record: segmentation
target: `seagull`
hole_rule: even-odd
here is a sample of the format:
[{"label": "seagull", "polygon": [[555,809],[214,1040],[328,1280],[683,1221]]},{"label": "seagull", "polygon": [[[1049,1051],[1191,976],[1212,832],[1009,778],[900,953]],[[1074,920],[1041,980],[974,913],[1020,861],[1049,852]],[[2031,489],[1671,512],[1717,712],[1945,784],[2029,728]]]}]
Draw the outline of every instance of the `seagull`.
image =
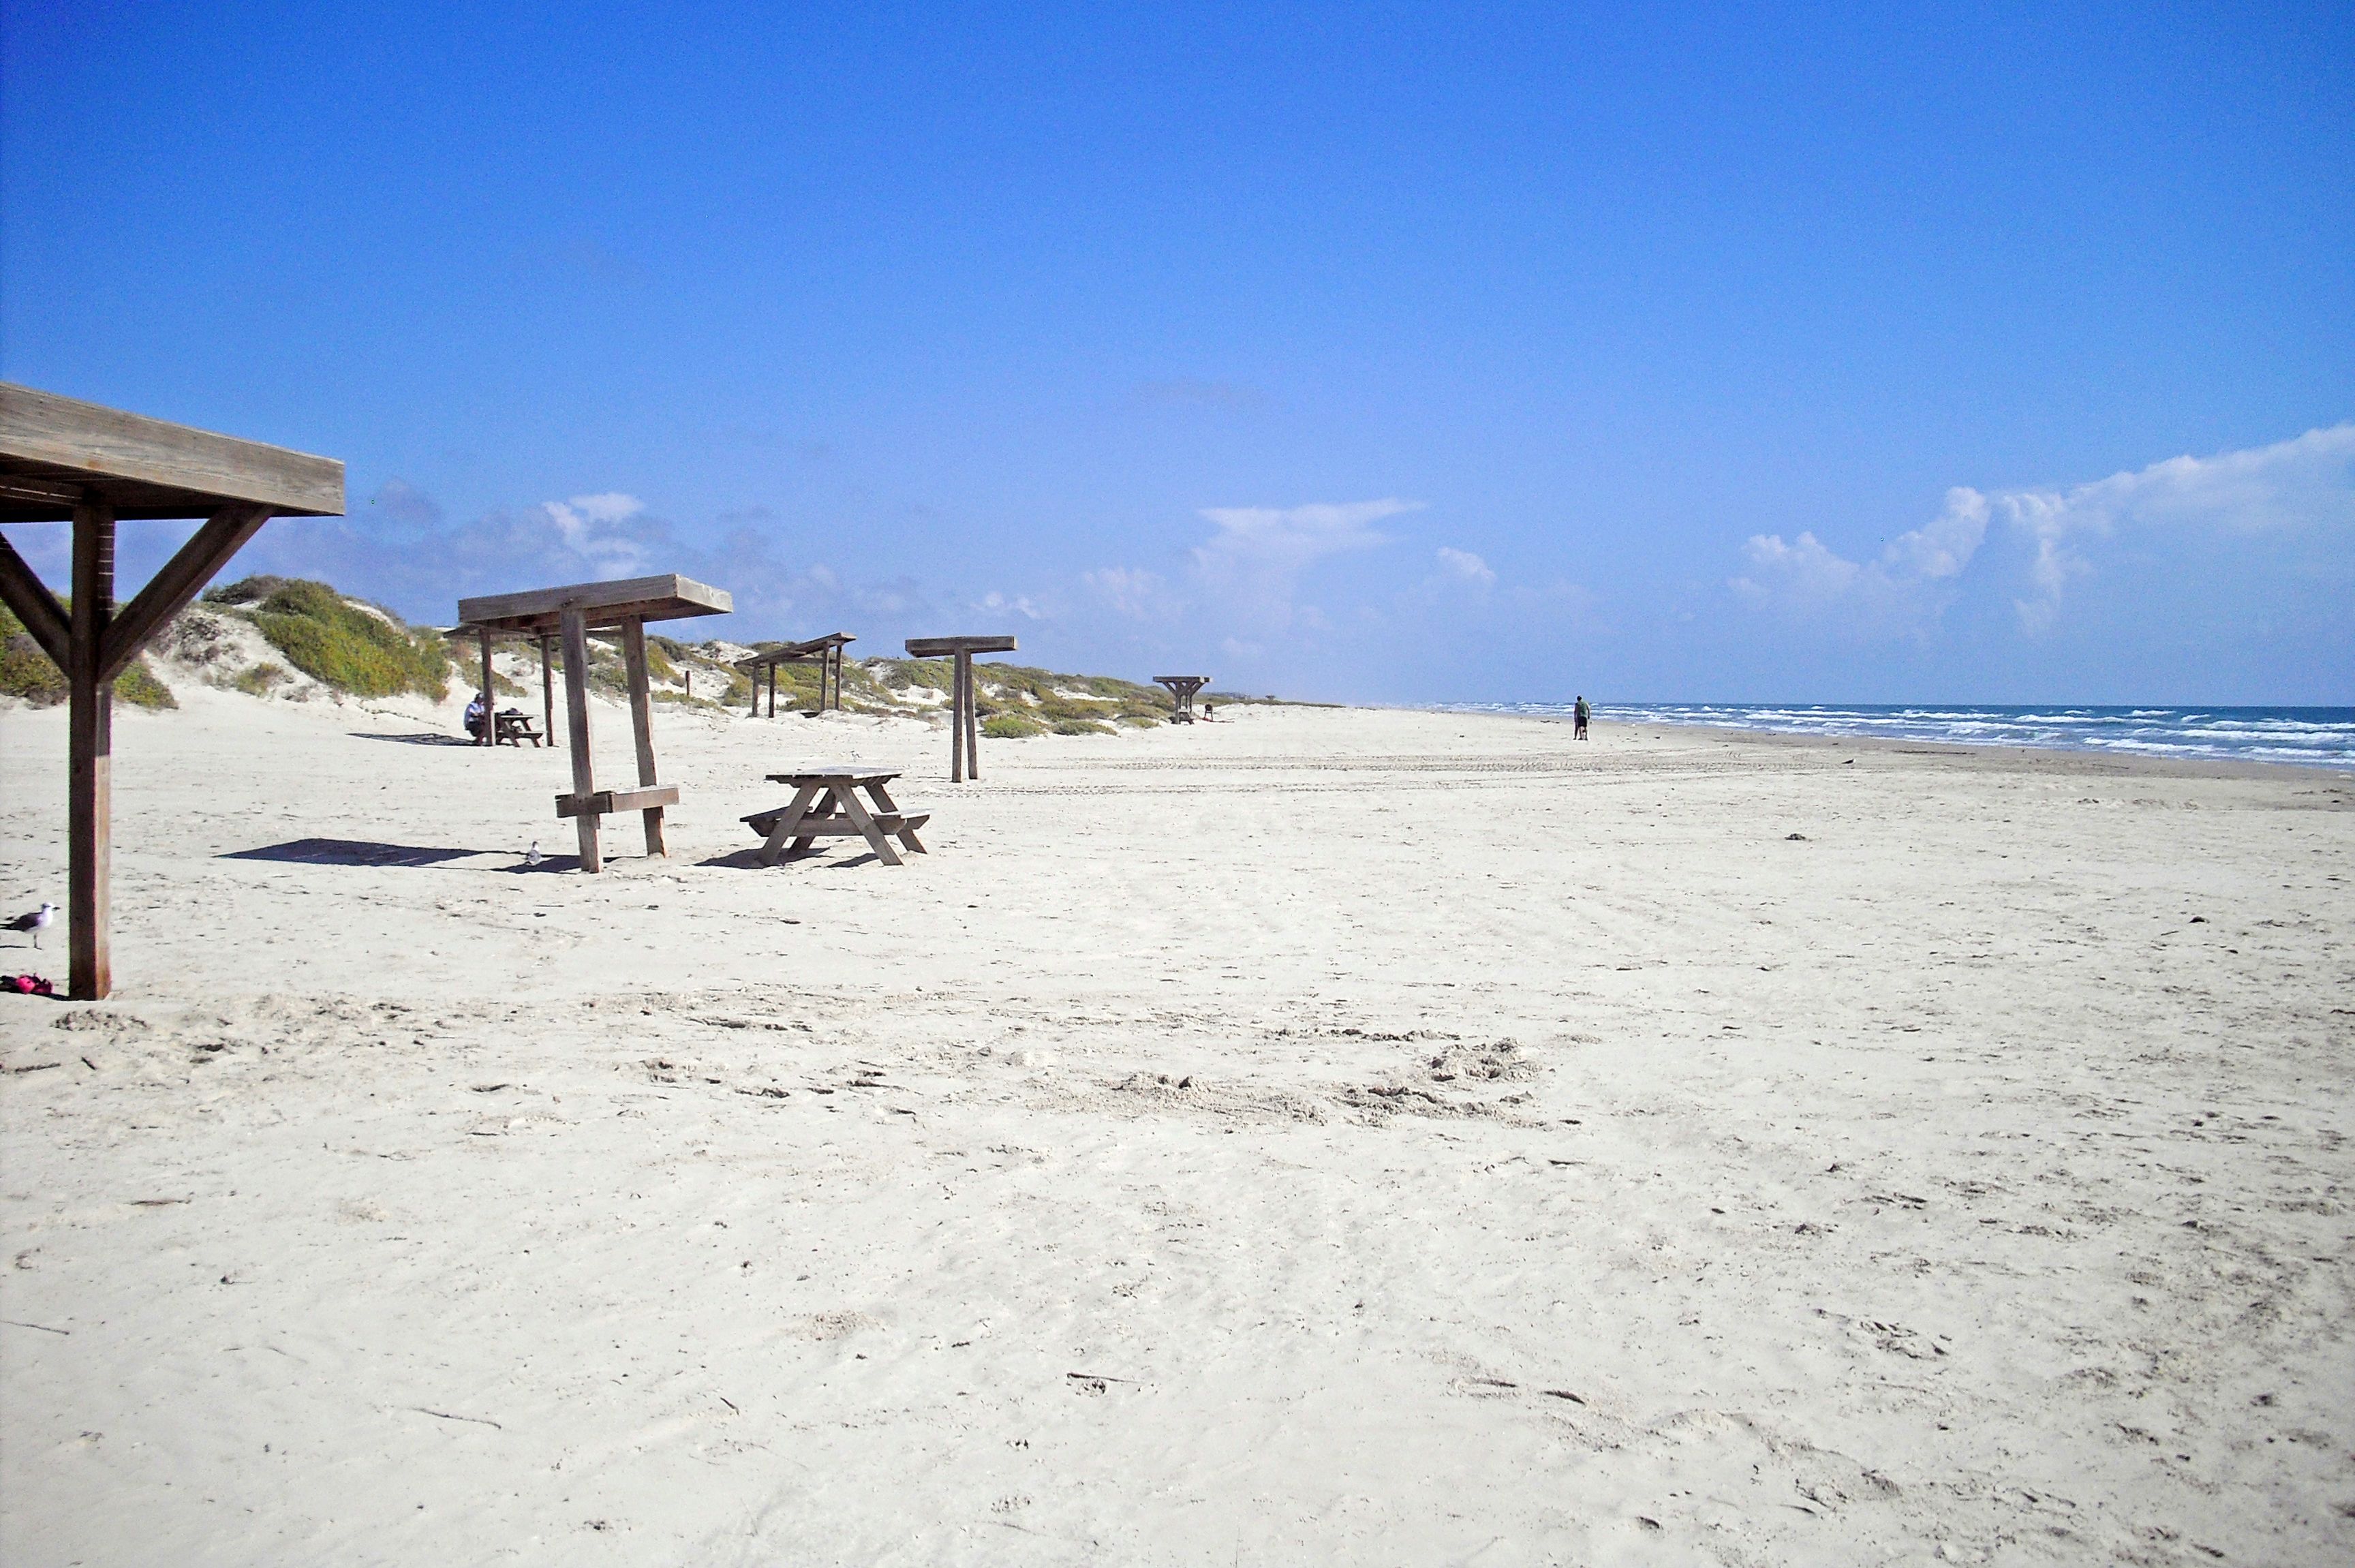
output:
[{"label": "seagull", "polygon": [[32,933],[36,949],[40,946],[39,933],[52,923],[55,912],[59,906],[52,902],[45,901],[37,911],[18,915],[7,923],[6,929],[12,932]]},{"label": "seagull", "polygon": [[543,858],[538,845],[536,839],[527,850],[525,860],[526,866],[535,867],[541,863]]}]

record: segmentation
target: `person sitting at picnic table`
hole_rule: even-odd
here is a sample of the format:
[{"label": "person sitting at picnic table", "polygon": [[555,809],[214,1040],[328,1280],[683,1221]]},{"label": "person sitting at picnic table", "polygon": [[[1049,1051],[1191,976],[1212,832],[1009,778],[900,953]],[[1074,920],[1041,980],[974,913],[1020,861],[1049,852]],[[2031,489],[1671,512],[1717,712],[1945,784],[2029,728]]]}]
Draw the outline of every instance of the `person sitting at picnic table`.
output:
[{"label": "person sitting at picnic table", "polygon": [[479,741],[484,735],[490,709],[490,693],[479,691],[465,709],[464,727],[468,735]]}]

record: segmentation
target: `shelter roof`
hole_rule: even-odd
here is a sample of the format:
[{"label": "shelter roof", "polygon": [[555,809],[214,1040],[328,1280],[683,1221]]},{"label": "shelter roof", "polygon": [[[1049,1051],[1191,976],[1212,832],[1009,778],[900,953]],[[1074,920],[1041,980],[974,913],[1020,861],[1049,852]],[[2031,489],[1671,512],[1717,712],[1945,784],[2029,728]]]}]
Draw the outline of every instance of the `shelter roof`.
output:
[{"label": "shelter roof", "polygon": [[345,511],[345,470],[342,462],[185,426],[0,381],[0,523],[66,520],[85,493],[107,502],[120,518],[201,518],[240,503],[261,506],[280,516],[337,516]]},{"label": "shelter roof", "polygon": [[674,574],[578,584],[461,600],[458,608],[462,632],[532,633],[559,630],[564,609],[579,608],[591,627],[616,625],[628,621],[660,621],[732,613],[732,596],[725,591]]},{"label": "shelter roof", "polygon": [[973,654],[1017,651],[1017,639],[1010,635],[968,635],[930,638],[911,638],[904,643],[905,649],[910,657],[929,658],[955,655],[959,653]]},{"label": "shelter roof", "polygon": [[854,635],[837,632],[814,639],[784,645],[779,647],[757,652],[735,662],[735,668],[748,669],[776,664],[802,661],[816,657],[821,652],[858,640]]}]

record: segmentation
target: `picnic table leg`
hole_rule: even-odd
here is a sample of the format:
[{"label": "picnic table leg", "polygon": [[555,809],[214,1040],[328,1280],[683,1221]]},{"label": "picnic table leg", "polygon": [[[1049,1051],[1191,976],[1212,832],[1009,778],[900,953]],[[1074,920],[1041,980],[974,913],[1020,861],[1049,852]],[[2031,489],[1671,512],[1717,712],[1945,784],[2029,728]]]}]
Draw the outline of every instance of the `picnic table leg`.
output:
[{"label": "picnic table leg", "polygon": [[764,839],[761,857],[762,864],[773,866],[806,813],[807,808],[818,792],[819,786],[812,784],[800,786],[790,805],[778,817]]},{"label": "picnic table leg", "polygon": [[[870,797],[883,814],[890,816],[903,816],[885,787],[883,781],[875,780],[866,785]],[[928,853],[912,829],[903,826],[898,836],[902,846],[913,853]]]},{"label": "picnic table leg", "polygon": [[[630,699],[639,784],[643,786],[653,786],[657,781],[651,731],[650,689],[642,620],[632,619],[620,625],[621,639]],[[666,858],[663,807],[645,807],[642,814],[647,855]]]},{"label": "picnic table leg", "polygon": [[[560,612],[560,626],[564,655],[569,739],[574,794],[584,798],[594,793],[590,744],[591,734],[586,680],[589,661],[584,612],[569,606]],[[576,817],[581,867],[585,874],[602,870],[599,839],[599,818],[591,813]]]},{"label": "picnic table leg", "polygon": [[829,786],[834,798],[881,861],[887,865],[898,866],[903,863],[873,817],[858,800],[856,788],[846,784]]}]

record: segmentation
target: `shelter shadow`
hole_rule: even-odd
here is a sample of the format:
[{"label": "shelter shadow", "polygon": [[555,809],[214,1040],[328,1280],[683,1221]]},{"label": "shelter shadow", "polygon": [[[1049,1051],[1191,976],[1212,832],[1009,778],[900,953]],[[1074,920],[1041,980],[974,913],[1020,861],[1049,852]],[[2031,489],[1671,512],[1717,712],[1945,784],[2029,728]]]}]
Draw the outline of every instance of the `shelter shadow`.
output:
[{"label": "shelter shadow", "polygon": [[225,853],[218,858],[326,865],[429,867],[453,860],[467,859],[496,851],[459,848],[415,847],[375,842],[312,837]]},{"label": "shelter shadow", "polygon": [[420,732],[373,732],[357,731],[350,733],[353,738],[431,746],[458,746],[480,750],[478,742],[469,737],[432,731]]}]

